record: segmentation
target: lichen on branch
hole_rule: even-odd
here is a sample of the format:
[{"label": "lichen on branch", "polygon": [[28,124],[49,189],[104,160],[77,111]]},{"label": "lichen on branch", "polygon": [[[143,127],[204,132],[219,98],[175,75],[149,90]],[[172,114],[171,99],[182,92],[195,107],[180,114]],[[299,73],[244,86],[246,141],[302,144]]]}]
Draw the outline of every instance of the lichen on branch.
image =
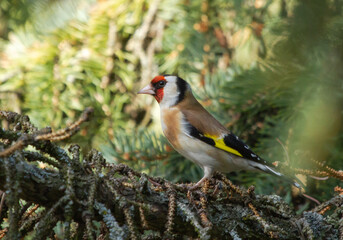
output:
[{"label": "lichen on branch", "polygon": [[[90,118],[91,109],[86,109],[80,119],[66,128],[53,132],[48,128],[38,130],[30,121],[28,117],[15,113],[0,111],[0,117],[9,123],[9,129],[0,129],[0,226],[5,226],[0,232],[0,240],[6,236],[8,239],[21,238],[31,235],[35,239],[53,238],[56,234],[65,239],[96,239],[177,239],[187,237],[206,239],[258,239],[275,238],[282,239],[317,238],[325,236],[334,240],[342,236],[342,217],[343,195],[338,187],[336,196],[312,210],[298,215],[278,196],[255,195],[253,186],[246,190],[235,186],[222,174],[218,173],[200,189],[190,191],[188,185],[171,183],[164,179],[150,176],[136,171],[123,164],[108,164],[100,152],[92,150],[86,155],[80,154],[80,147],[74,143],[66,150],[52,142],[68,138],[78,131],[82,123]],[[27,150],[28,146],[34,147],[37,151]],[[44,163],[44,168],[40,167],[40,163]],[[58,233],[57,228],[63,228]]]}]

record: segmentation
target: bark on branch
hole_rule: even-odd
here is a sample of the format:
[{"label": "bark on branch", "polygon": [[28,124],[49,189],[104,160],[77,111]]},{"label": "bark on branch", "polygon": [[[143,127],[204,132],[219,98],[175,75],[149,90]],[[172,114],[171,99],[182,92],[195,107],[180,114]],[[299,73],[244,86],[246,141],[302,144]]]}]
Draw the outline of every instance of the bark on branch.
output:
[{"label": "bark on branch", "polygon": [[[343,196],[339,194],[320,206],[299,216],[278,196],[274,195],[269,196],[255,195],[253,187],[246,190],[237,187],[219,173],[201,189],[189,192],[187,186],[173,184],[163,179],[150,177],[144,174],[137,172],[122,164],[116,165],[108,164],[99,152],[93,150],[81,160],[78,145],[72,145],[67,152],[50,141],[74,131],[82,121],[77,126],[73,125],[66,130],[54,133],[38,130],[29,124],[29,120],[18,115],[14,118],[6,117],[8,113],[1,112],[0,115],[9,121],[14,126],[22,126],[11,130],[0,130],[0,190],[6,193],[6,204],[0,207],[0,224],[8,217],[9,227],[0,230],[0,239],[5,236],[9,239],[14,239],[34,233],[34,239],[44,239],[55,234],[53,230],[59,221],[63,222],[65,238],[112,239],[178,239],[182,237],[197,237],[201,239],[264,239],[268,238],[289,239],[338,239],[343,236],[342,214],[343,210]],[[38,167],[37,161],[50,165],[44,169]],[[33,146],[39,151],[35,152],[26,150],[27,145]],[[332,210],[329,215],[324,215],[328,207]],[[25,200],[27,204],[20,206],[19,200]],[[93,223],[100,222],[100,228]]]}]

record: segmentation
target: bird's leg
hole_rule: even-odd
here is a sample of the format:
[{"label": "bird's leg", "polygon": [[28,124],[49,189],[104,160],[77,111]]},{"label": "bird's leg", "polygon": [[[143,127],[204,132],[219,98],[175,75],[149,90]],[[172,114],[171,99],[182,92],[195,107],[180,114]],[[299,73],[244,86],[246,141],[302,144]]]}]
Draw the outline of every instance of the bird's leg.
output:
[{"label": "bird's leg", "polygon": [[203,178],[194,185],[195,186],[190,187],[190,190],[193,190],[197,188],[205,181],[210,179],[214,171],[213,169],[208,167],[204,167],[204,174]]}]

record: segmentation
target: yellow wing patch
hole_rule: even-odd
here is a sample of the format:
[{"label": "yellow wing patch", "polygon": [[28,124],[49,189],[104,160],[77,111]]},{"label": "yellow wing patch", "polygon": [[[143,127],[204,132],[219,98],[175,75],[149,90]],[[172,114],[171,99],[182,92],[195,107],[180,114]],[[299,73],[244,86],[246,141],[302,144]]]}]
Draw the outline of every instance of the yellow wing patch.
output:
[{"label": "yellow wing patch", "polygon": [[208,134],[204,134],[205,137],[210,138],[215,141],[215,147],[216,147],[230,153],[234,154],[238,156],[243,157],[242,154],[241,154],[236,150],[232,148],[227,146],[224,142],[224,139],[222,138],[218,138],[218,136]]}]

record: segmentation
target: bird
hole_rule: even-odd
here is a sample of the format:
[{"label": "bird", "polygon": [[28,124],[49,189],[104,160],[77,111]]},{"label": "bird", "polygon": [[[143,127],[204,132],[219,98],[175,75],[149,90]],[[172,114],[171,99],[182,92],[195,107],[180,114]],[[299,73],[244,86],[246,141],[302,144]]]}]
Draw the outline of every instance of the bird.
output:
[{"label": "bird", "polygon": [[159,104],[160,110],[160,116],[163,133],[175,150],[186,158],[197,164],[203,169],[204,175],[192,188],[197,188],[206,180],[210,179],[215,171],[226,173],[244,170],[259,171],[265,172],[283,178],[292,183],[295,187],[301,188],[299,184],[291,178],[286,176],[274,169],[272,165],[259,156],[245,143],[237,136],[227,129],[200,104],[194,96],[190,84],[180,77],[173,75],[160,75],[153,78],[150,83],[139,91],[138,94],[148,94],[153,96]]}]

